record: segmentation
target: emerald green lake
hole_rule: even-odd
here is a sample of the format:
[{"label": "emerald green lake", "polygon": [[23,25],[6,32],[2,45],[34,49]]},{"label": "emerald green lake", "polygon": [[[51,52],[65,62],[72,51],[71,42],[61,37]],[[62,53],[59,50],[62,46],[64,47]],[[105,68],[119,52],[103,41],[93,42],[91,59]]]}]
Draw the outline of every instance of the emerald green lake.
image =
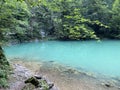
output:
[{"label": "emerald green lake", "polygon": [[7,57],[7,58],[11,58],[15,57],[31,59],[35,60],[52,61],[58,62],[58,63],[71,66],[72,67],[78,68],[82,68],[89,71],[94,72],[100,73],[105,75],[116,76],[120,76],[120,41],[115,40],[115,41],[108,40],[105,41],[99,41],[101,42],[93,41],[46,41],[27,43],[20,44],[8,46],[9,47],[4,47],[5,53]]}]

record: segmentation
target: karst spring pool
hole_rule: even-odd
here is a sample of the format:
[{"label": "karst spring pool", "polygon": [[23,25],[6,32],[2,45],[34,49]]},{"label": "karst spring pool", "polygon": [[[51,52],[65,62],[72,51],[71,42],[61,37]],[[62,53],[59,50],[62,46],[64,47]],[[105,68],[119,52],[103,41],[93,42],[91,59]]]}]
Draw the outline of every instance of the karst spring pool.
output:
[{"label": "karst spring pool", "polygon": [[36,60],[50,61],[54,61],[62,64],[77,68],[83,68],[86,70],[103,74],[113,76],[120,76],[120,41],[115,40],[115,41],[108,40],[105,41],[99,41],[101,42],[95,41],[43,41],[31,43],[25,43],[21,44],[13,45],[6,47],[4,47],[5,53],[8,59],[9,58],[13,57],[26,58]]}]

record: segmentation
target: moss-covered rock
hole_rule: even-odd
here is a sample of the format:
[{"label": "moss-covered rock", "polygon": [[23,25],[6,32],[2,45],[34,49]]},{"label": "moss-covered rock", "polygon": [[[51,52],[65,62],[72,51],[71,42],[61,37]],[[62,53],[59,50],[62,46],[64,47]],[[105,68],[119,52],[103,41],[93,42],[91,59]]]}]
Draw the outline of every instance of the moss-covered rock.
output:
[{"label": "moss-covered rock", "polygon": [[39,85],[39,81],[34,77],[32,77],[28,79],[24,82],[26,83],[30,83],[34,85],[36,87],[40,86]]},{"label": "moss-covered rock", "polygon": [[[36,77],[38,78],[34,77],[30,77],[32,78],[28,78],[25,82],[26,83],[30,83],[31,84],[36,88],[40,88],[42,90],[51,90],[49,89],[53,88],[54,84],[52,83],[48,83],[47,80],[43,79],[44,78],[40,78]],[[29,87],[28,85],[27,88]],[[25,90],[24,88],[23,90]]]}]

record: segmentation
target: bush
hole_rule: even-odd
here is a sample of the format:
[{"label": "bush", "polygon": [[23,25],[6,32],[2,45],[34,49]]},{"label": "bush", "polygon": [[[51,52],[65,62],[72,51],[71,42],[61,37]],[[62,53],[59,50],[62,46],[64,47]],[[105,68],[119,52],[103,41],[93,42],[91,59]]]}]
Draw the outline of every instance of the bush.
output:
[{"label": "bush", "polygon": [[5,78],[0,78],[0,87],[7,87],[8,85],[7,79]]}]

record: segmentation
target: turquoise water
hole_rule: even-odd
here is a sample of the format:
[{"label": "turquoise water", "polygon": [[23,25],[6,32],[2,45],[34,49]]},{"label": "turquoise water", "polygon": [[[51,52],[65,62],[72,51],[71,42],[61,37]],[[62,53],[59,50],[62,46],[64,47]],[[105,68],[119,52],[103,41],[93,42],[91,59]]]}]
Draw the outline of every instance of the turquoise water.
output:
[{"label": "turquoise water", "polygon": [[15,57],[26,58],[36,60],[38,60],[53,61],[74,67],[79,68],[81,67],[89,71],[95,72],[107,75],[116,76],[120,76],[120,41],[103,41],[99,42],[95,41],[43,41],[39,42],[31,43],[26,43],[22,44],[14,45],[8,47],[4,47],[4,48],[7,58]]}]

